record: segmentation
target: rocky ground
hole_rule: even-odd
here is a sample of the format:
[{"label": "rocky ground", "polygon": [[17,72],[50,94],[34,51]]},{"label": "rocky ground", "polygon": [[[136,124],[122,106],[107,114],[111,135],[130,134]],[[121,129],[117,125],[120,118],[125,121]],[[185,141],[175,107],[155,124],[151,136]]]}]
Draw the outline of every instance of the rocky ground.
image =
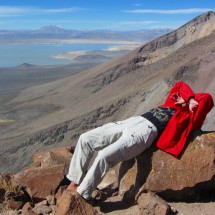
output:
[{"label": "rocky ground", "polygon": [[[206,133],[202,132],[198,132],[189,140],[189,144],[183,155],[179,160],[153,147],[144,152],[135,159],[128,160],[120,164],[109,171],[98,186],[99,191],[93,192],[93,198],[98,200],[93,205],[88,203],[81,197],[75,193],[65,190],[69,182],[65,179],[71,158],[74,151],[74,147],[55,148],[50,150],[42,151],[34,154],[32,158],[32,165],[15,174],[0,175],[0,195],[1,211],[2,215],[7,215],[12,209],[14,215],[21,213],[24,215],[28,213],[44,215],[48,214],[63,215],[72,214],[70,215],[110,214],[108,215],[122,214],[127,215],[132,214],[145,215],[143,214],[160,215],[188,215],[192,214],[199,215],[213,215],[215,207],[214,199],[215,195],[214,189],[215,185],[214,177],[215,165],[214,167],[215,132]],[[98,201],[101,197],[103,197],[104,201]],[[51,183],[48,179],[51,178]]]},{"label": "rocky ground", "polygon": [[[213,215],[215,210],[215,203],[213,202],[202,203],[197,202],[193,203],[179,202],[168,202],[169,205],[177,210],[179,215]],[[98,207],[97,206],[98,210],[107,215],[135,215],[139,214],[139,207],[138,205],[134,205],[128,208],[126,208],[127,206],[125,202],[125,204],[119,203],[120,198],[118,197],[112,197],[106,201]]]},{"label": "rocky ground", "polygon": [[213,202],[210,202],[206,203],[171,203],[169,204],[178,210],[180,214],[187,215],[195,214],[196,215],[213,215],[213,214],[215,210],[215,203]]}]

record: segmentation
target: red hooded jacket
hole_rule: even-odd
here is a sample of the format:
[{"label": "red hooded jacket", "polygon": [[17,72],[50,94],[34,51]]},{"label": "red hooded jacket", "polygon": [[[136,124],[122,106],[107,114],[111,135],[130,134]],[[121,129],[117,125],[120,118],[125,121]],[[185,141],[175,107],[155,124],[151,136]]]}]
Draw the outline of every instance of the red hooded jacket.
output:
[{"label": "red hooded jacket", "polygon": [[[186,143],[188,137],[191,131],[201,128],[204,121],[208,112],[212,109],[214,105],[212,96],[207,93],[199,93],[195,94],[192,90],[186,83],[182,82],[177,82],[173,87],[170,92],[165,102],[161,107],[172,107],[177,110],[168,123],[167,126],[161,135],[157,143],[157,147],[166,152],[171,154],[176,157],[178,157],[182,151]],[[199,104],[197,110],[193,112],[189,110],[189,106],[188,104],[184,106],[180,105],[175,105],[174,95],[179,95],[184,99],[187,104],[190,98],[194,98]]]}]

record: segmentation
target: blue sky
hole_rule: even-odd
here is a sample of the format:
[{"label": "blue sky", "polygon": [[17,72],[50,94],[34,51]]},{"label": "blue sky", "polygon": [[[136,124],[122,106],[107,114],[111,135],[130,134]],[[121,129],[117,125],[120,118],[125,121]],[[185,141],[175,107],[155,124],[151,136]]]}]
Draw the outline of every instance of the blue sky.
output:
[{"label": "blue sky", "polygon": [[0,29],[36,29],[50,25],[57,25],[66,29],[87,30],[97,29],[120,30],[135,30],[157,28],[177,28],[184,24],[193,18],[209,10],[215,10],[215,0],[133,0],[0,0]]}]

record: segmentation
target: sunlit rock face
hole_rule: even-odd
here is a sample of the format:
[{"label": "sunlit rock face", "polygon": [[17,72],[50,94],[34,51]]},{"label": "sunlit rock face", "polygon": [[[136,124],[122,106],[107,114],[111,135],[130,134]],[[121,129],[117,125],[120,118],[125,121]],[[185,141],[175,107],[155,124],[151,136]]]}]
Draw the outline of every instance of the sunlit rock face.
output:
[{"label": "sunlit rock face", "polygon": [[214,162],[215,156],[215,132],[211,133],[203,134],[196,136],[194,140],[191,138],[188,145],[180,159],[177,159],[163,151],[152,148],[146,151],[135,159],[122,163],[120,171],[121,173],[120,194],[129,197],[134,197],[142,190],[150,190],[156,193],[165,199],[170,200],[176,199],[179,200],[197,199],[201,197],[208,196],[215,188],[215,166]]}]

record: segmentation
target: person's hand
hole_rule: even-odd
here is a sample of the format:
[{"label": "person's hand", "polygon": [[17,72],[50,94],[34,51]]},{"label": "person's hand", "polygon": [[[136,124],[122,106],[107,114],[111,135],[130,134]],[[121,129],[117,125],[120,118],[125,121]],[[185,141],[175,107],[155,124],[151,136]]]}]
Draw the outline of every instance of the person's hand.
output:
[{"label": "person's hand", "polygon": [[176,105],[181,105],[184,106],[182,105],[186,103],[184,99],[180,96],[178,96],[175,103],[173,104]]},{"label": "person's hand", "polygon": [[196,110],[199,104],[195,99],[191,98],[189,101],[189,109],[193,112]]}]

